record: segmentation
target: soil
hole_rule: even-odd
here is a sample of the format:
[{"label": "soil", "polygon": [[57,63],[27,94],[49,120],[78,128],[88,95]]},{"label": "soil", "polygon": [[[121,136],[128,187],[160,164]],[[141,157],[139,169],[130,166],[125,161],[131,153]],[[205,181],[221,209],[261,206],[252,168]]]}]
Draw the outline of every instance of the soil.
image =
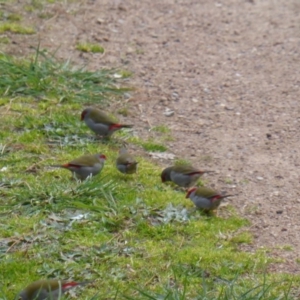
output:
[{"label": "soil", "polygon": [[[77,2],[49,4],[43,7],[43,13],[48,13],[51,18],[45,19],[38,17],[38,12],[27,13],[26,23],[36,26],[37,34],[32,36],[10,35],[13,44],[8,46],[7,51],[19,55],[30,54],[40,38],[42,48],[58,49],[58,57],[71,60],[78,65],[87,65],[89,69],[94,70],[104,67],[117,67],[131,71],[135,74],[129,80],[129,84],[138,88],[127,101],[116,104],[126,106],[129,111],[128,117],[118,116],[123,120],[135,124],[136,132],[141,137],[160,137],[151,128],[157,125],[164,125],[170,128],[174,140],[167,142],[168,152],[175,154],[177,158],[189,160],[197,167],[216,171],[204,177],[210,186],[239,195],[228,200],[240,215],[250,220],[254,239],[252,244],[244,248],[249,252],[262,247],[269,250],[269,255],[282,261],[270,267],[277,271],[299,274],[300,232],[300,70],[300,0],[222,0],[218,1],[196,0],[141,0],[93,0]],[[106,50],[104,54],[81,53],[74,48],[79,42],[100,43]],[[172,160],[160,160],[162,166],[173,164]],[[169,111],[175,112],[170,117],[164,114]],[[11,10],[18,10],[18,3]]]}]

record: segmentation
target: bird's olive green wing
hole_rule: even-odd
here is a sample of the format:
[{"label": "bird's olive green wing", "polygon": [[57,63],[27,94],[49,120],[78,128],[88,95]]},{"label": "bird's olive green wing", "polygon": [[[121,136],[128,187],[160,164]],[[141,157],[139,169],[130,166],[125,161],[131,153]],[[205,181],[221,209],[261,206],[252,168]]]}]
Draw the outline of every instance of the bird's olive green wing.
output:
[{"label": "bird's olive green wing", "polygon": [[176,172],[184,174],[198,173],[200,171],[191,166],[187,165],[176,165],[173,167],[173,171]]},{"label": "bird's olive green wing", "polygon": [[85,155],[80,157],[76,159],[75,159],[69,163],[69,165],[80,166],[88,166],[92,167],[97,163],[100,161],[94,156],[92,155]]},{"label": "bird's olive green wing", "polygon": [[197,195],[203,197],[207,198],[211,198],[217,195],[218,195],[218,193],[211,189],[204,187],[199,187],[196,192]]},{"label": "bird's olive green wing", "polygon": [[127,154],[121,154],[117,159],[117,164],[133,164],[137,162],[135,160],[131,155]]},{"label": "bird's olive green wing", "polygon": [[96,123],[100,123],[108,125],[112,125],[118,123],[115,120],[104,113],[102,111],[98,110],[94,109],[96,110],[91,111],[90,116],[91,119]]}]

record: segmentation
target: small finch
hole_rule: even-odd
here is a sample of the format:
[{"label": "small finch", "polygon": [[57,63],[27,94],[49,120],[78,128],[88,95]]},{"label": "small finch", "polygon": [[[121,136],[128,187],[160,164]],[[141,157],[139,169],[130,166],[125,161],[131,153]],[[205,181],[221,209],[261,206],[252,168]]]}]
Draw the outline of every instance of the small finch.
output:
[{"label": "small finch", "polygon": [[207,173],[210,171],[202,171],[195,168],[191,166],[185,165],[176,165],[167,168],[163,170],[161,174],[161,178],[162,182],[171,181],[182,187],[189,187],[195,184],[200,177],[205,173]]},{"label": "small finch", "polygon": [[190,198],[190,200],[194,203],[197,208],[206,211],[214,210],[218,208],[224,198],[230,197],[235,195],[222,195],[219,193],[211,189],[204,187],[194,187],[189,189],[186,195],[186,198]]},{"label": "small finch", "polygon": [[116,161],[116,166],[118,170],[122,173],[127,174],[132,174],[136,173],[137,169],[137,166],[138,162],[134,159],[132,155],[131,155],[127,152],[126,148],[122,148],[119,152],[119,155]]},{"label": "small finch", "polygon": [[81,121],[84,121],[89,128],[97,135],[98,135],[109,138],[114,132],[123,128],[130,128],[134,126],[132,125],[128,125],[120,124],[116,123],[113,119],[108,116],[103,112],[97,109],[93,108],[86,108],[81,114]]},{"label": "small finch", "polygon": [[76,178],[80,180],[84,180],[89,176],[94,176],[101,172],[102,168],[103,170],[105,159],[106,161],[106,156],[103,154],[95,154],[93,155],[84,155],[76,159],[75,159],[68,163],[61,165],[54,165],[51,167],[58,167],[67,169],[71,171]]}]

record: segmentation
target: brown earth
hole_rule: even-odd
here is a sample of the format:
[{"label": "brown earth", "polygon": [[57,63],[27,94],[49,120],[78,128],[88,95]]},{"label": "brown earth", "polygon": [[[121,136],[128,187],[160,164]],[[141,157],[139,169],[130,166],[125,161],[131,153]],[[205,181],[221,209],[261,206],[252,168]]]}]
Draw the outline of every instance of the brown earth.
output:
[{"label": "brown earth", "polygon": [[[36,46],[39,37],[42,47],[54,50],[59,46],[58,56],[65,59],[70,58],[78,65],[87,65],[93,70],[105,67],[119,67],[135,72],[129,83],[139,88],[126,103],[131,112],[126,121],[134,122],[138,136],[155,136],[154,132],[150,130],[152,126],[164,124],[170,128],[175,141],[168,142],[169,151],[178,157],[192,161],[196,166],[216,171],[215,175],[206,175],[209,185],[240,195],[229,200],[239,213],[250,220],[255,242],[245,249],[251,251],[261,247],[269,248],[271,257],[284,259],[273,267],[278,271],[299,273],[300,233],[300,104],[299,100],[300,72],[300,0],[228,0],[224,1],[194,0],[123,0],[91,0],[65,4],[58,3],[43,7],[43,12],[53,16],[49,19],[37,18],[38,13],[28,13],[27,23],[35,26],[39,34],[32,36],[10,36],[15,44],[9,46],[8,52],[21,55],[32,52],[31,46]],[[100,43],[106,50],[105,54],[81,53],[74,48],[78,41]],[[164,114],[168,109],[174,111],[174,115],[168,117]],[[164,165],[173,163],[165,160]],[[17,10],[19,3],[13,9]]]}]

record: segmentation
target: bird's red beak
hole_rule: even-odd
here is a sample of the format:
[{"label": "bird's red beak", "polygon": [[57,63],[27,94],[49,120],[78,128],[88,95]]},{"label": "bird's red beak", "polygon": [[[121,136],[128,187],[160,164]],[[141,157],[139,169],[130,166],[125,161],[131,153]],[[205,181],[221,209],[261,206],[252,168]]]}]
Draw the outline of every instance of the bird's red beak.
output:
[{"label": "bird's red beak", "polygon": [[83,121],[86,114],[86,111],[83,111],[81,114],[81,121]]}]

